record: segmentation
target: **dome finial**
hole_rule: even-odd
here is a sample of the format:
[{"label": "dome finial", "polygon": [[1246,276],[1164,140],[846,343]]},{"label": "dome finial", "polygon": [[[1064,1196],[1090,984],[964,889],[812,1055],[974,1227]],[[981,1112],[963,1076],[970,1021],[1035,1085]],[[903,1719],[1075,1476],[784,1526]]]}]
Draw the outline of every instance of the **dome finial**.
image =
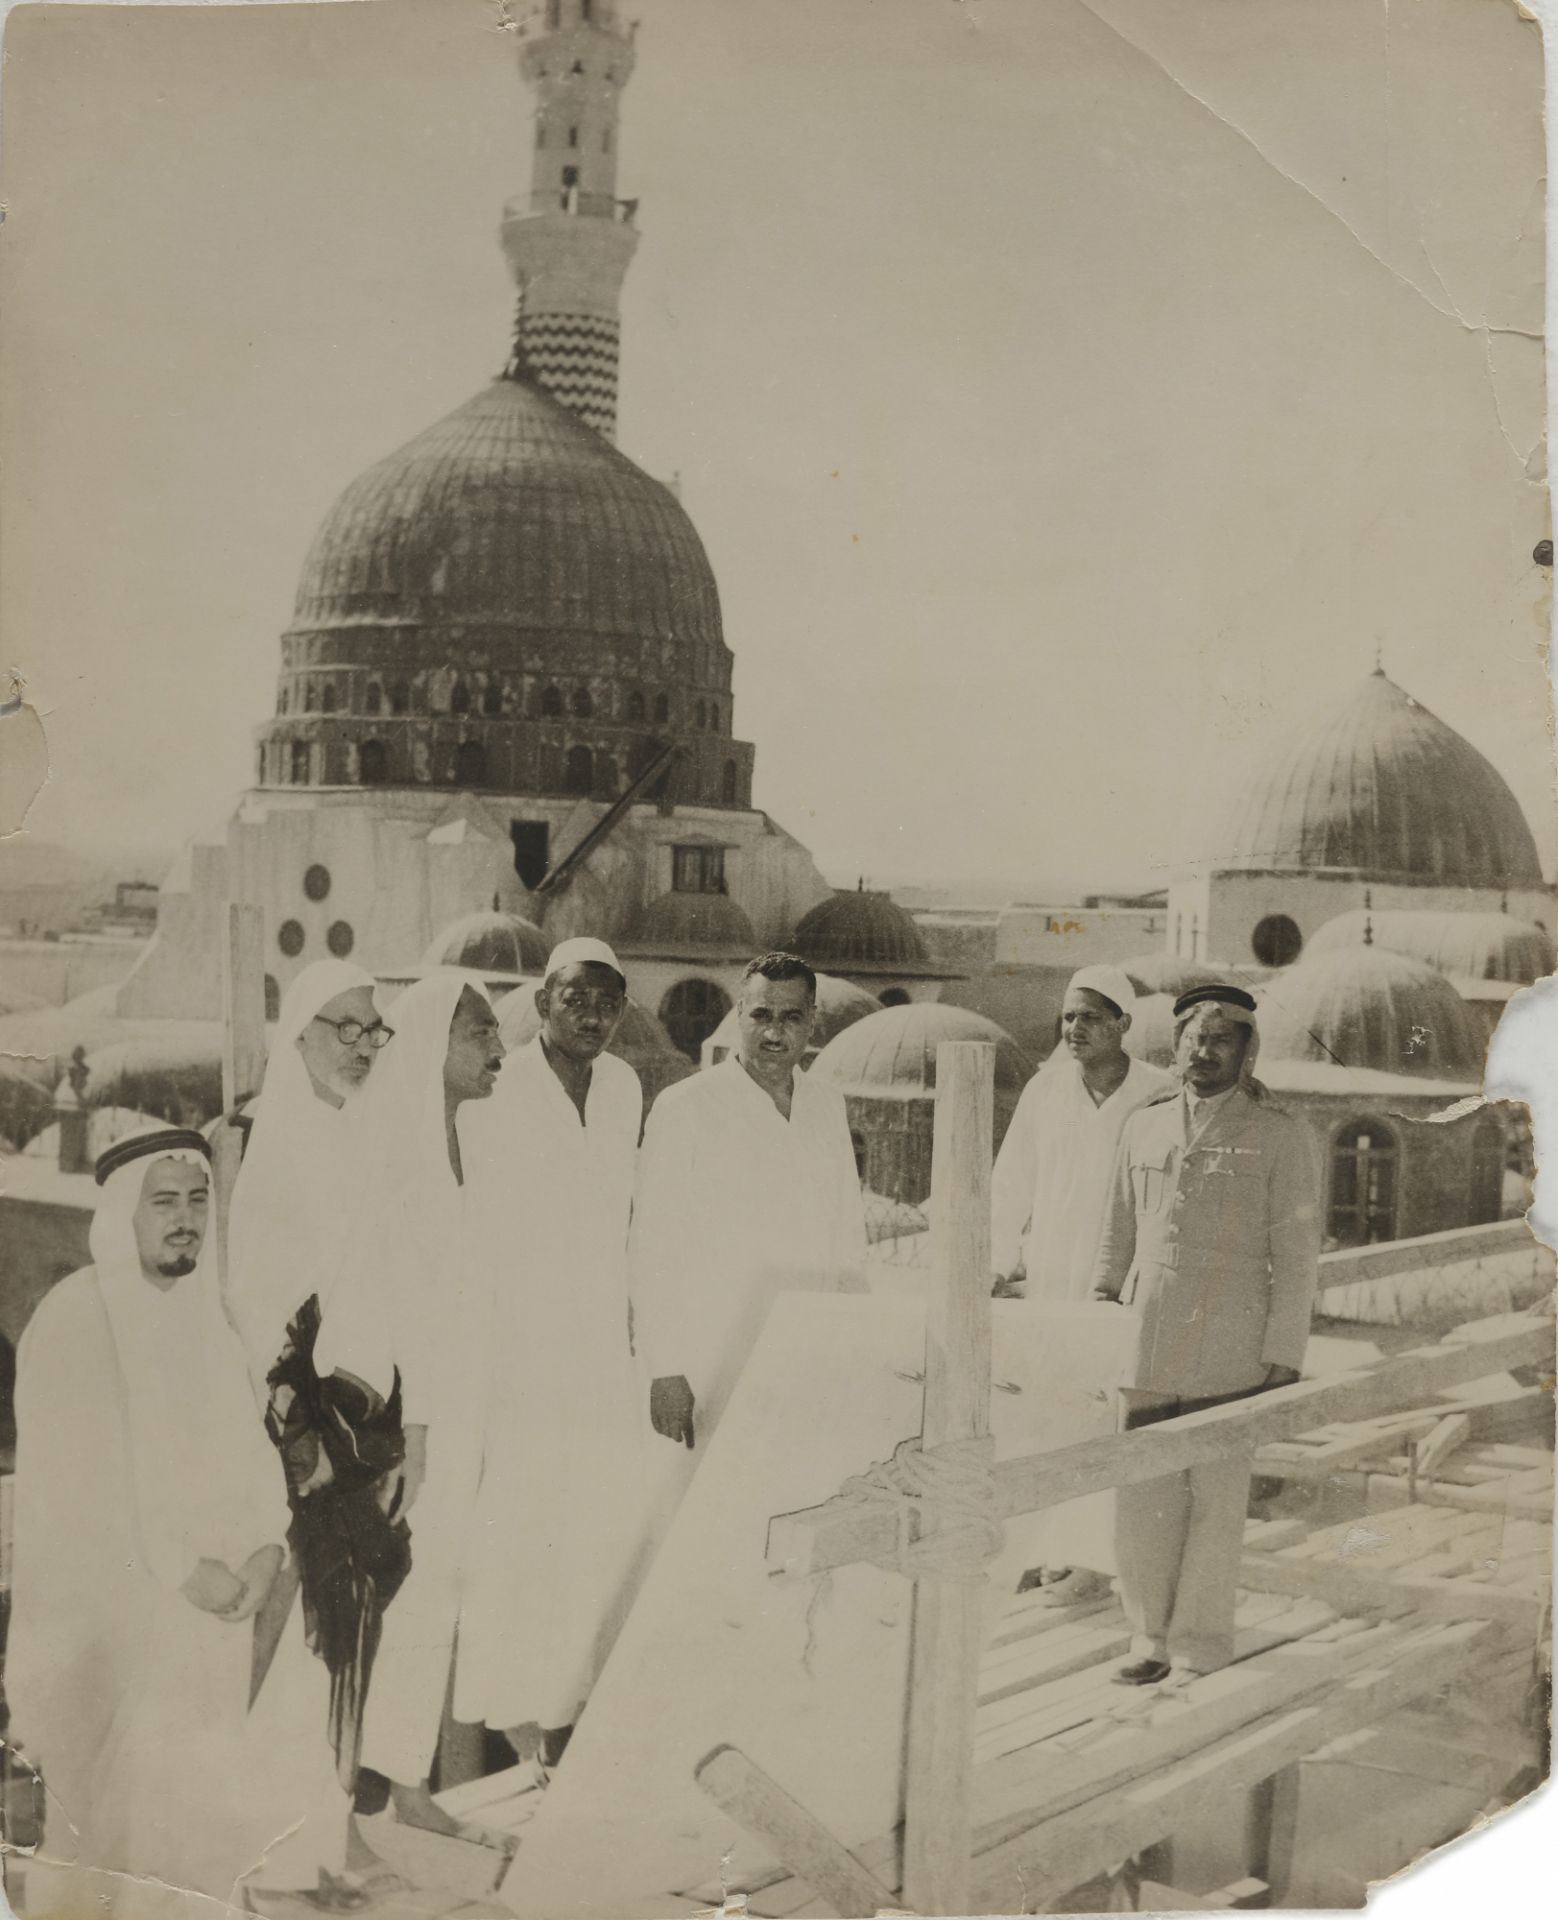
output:
[{"label": "dome finial", "polygon": [[1499,910],[1501,914],[1507,915],[1509,911],[1509,897],[1508,890],[1506,887],[1501,894],[1500,906]]},{"label": "dome finial", "polygon": [[1373,674],[1384,678],[1383,655],[1383,644],[1382,637],[1376,636]]},{"label": "dome finial", "polygon": [[1374,941],[1372,917],[1372,890],[1365,890],[1365,921],[1363,935],[1363,944],[1367,947],[1371,947]]}]

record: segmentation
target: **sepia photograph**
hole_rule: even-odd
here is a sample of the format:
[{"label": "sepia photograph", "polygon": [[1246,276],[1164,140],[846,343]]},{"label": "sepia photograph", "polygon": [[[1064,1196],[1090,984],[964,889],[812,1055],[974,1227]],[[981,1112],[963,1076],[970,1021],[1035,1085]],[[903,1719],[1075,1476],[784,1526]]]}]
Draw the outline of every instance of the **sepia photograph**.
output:
[{"label": "sepia photograph", "polygon": [[1556,1262],[1531,1104],[1558,953],[1546,307],[1545,8],[1482,0],[14,0],[0,58],[0,1869],[15,1920],[631,1920],[1355,1910],[1433,1882],[1452,1841],[1493,1848],[1550,1775]]}]

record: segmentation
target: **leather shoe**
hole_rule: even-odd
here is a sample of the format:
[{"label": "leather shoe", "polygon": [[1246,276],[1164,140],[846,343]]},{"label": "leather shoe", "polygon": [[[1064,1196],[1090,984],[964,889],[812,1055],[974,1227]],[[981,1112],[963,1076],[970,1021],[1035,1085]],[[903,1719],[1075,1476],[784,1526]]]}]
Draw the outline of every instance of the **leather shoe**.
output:
[{"label": "leather shoe", "polygon": [[1171,1670],[1169,1663],[1151,1658],[1144,1658],[1121,1667],[1113,1677],[1114,1684],[1137,1686],[1155,1685],[1168,1678]]}]

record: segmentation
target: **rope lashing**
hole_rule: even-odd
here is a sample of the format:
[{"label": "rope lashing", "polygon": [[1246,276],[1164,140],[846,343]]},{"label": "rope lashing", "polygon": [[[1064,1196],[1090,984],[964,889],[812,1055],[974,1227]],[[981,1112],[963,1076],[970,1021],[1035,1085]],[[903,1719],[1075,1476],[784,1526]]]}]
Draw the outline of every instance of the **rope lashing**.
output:
[{"label": "rope lashing", "polygon": [[1005,1534],[998,1517],[993,1472],[993,1438],[988,1436],[951,1441],[926,1451],[918,1437],[901,1442],[889,1460],[875,1464],[844,1482],[842,1495],[894,1509],[897,1534],[893,1550],[871,1558],[873,1563],[913,1579],[927,1578],[971,1585],[983,1581],[985,1564],[1001,1549]]}]

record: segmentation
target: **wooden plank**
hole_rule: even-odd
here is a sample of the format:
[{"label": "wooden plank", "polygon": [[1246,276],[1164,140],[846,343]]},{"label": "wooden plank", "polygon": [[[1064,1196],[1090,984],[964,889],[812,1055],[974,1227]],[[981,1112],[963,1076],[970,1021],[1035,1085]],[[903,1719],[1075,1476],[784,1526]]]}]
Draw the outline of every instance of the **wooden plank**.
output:
[{"label": "wooden plank", "polygon": [[1512,1219],[1364,1247],[1337,1250],[1321,1255],[1319,1285],[1322,1290],[1408,1272],[1418,1272],[1504,1253],[1527,1251],[1540,1257],[1544,1251],[1522,1219]]},{"label": "wooden plank", "polygon": [[1411,1647],[1439,1630],[1386,1622],[1348,1639],[1319,1645],[1306,1638],[1284,1644],[1177,1688],[1149,1696],[1125,1696],[1136,1707],[1129,1716],[1099,1729],[1102,1736],[1090,1745],[1063,1742],[1014,1754],[981,1769],[976,1786],[974,1847],[981,1852],[1101,1794],[1118,1791],[1151,1771],[1185,1757],[1248,1724],[1327,1691],[1353,1673]]},{"label": "wooden plank", "polygon": [[976,1857],[969,1912],[1002,1913],[1042,1910],[1106,1863],[1135,1854],[1189,1820],[1336,1738],[1429,1691],[1474,1660],[1496,1631],[1480,1621],[1449,1624],[1408,1653],[1369,1668],[1328,1689],[1322,1699],[1270,1715],[1125,1790],[1096,1798]]},{"label": "wooden plank", "polygon": [[[987,1042],[950,1042],[937,1048],[931,1199],[933,1269],[926,1307],[926,1356],[922,1441],[925,1449],[988,1435],[991,1368],[990,1275],[990,1174],[993,1152],[994,1048]],[[906,1749],[904,1895],[911,1908],[924,1915],[964,1913],[969,1873],[968,1805],[984,1616],[982,1585],[931,1577],[915,1581]]]},{"label": "wooden plank", "polygon": [[1293,1876],[1301,1778],[1300,1763],[1294,1762],[1259,1781],[1251,1793],[1247,1818],[1247,1860],[1252,1872],[1270,1891],[1270,1904],[1282,1906]]},{"label": "wooden plank", "polygon": [[1542,1605],[1538,1598],[1465,1579],[1420,1578],[1398,1571],[1380,1575],[1327,1562],[1288,1562],[1277,1556],[1247,1555],[1241,1565],[1239,1578],[1241,1586],[1320,1599],[1342,1611],[1393,1616],[1411,1612],[1446,1620],[1497,1622],[1535,1634],[1540,1624]]},{"label": "wooden plank", "polygon": [[1419,1477],[1432,1476],[1447,1458],[1469,1438],[1471,1424],[1469,1417],[1463,1413],[1449,1415],[1439,1420],[1430,1433],[1418,1443],[1415,1458],[1415,1468]]},{"label": "wooden plank", "polygon": [[728,1746],[717,1749],[695,1769],[698,1785],[729,1816],[767,1842],[794,1874],[827,1900],[841,1920],[872,1920],[880,1909],[894,1905],[892,1894],[806,1809],[739,1750]]},{"label": "wooden plank", "polygon": [[[1112,1487],[1134,1484],[1227,1456],[1232,1448],[1254,1449],[1342,1418],[1362,1418],[1421,1403],[1441,1390],[1521,1365],[1552,1365],[1554,1323],[1529,1314],[1500,1316],[1496,1323],[1474,1323],[1435,1346],[1409,1351],[1355,1372],[1300,1383],[1128,1432],[998,1462],[995,1474],[1000,1511],[1007,1519]],[[894,1517],[837,1497],[814,1508],[777,1516],[770,1524],[768,1562],[771,1573],[789,1577],[812,1574],[893,1550]]]},{"label": "wooden plank", "polygon": [[1136,1904],[1138,1911],[1149,1913],[1173,1913],[1198,1910],[1224,1912],[1266,1903],[1261,1898],[1268,1893],[1267,1884],[1251,1875],[1205,1894],[1199,1894],[1155,1880],[1143,1879],[1137,1883]]}]

